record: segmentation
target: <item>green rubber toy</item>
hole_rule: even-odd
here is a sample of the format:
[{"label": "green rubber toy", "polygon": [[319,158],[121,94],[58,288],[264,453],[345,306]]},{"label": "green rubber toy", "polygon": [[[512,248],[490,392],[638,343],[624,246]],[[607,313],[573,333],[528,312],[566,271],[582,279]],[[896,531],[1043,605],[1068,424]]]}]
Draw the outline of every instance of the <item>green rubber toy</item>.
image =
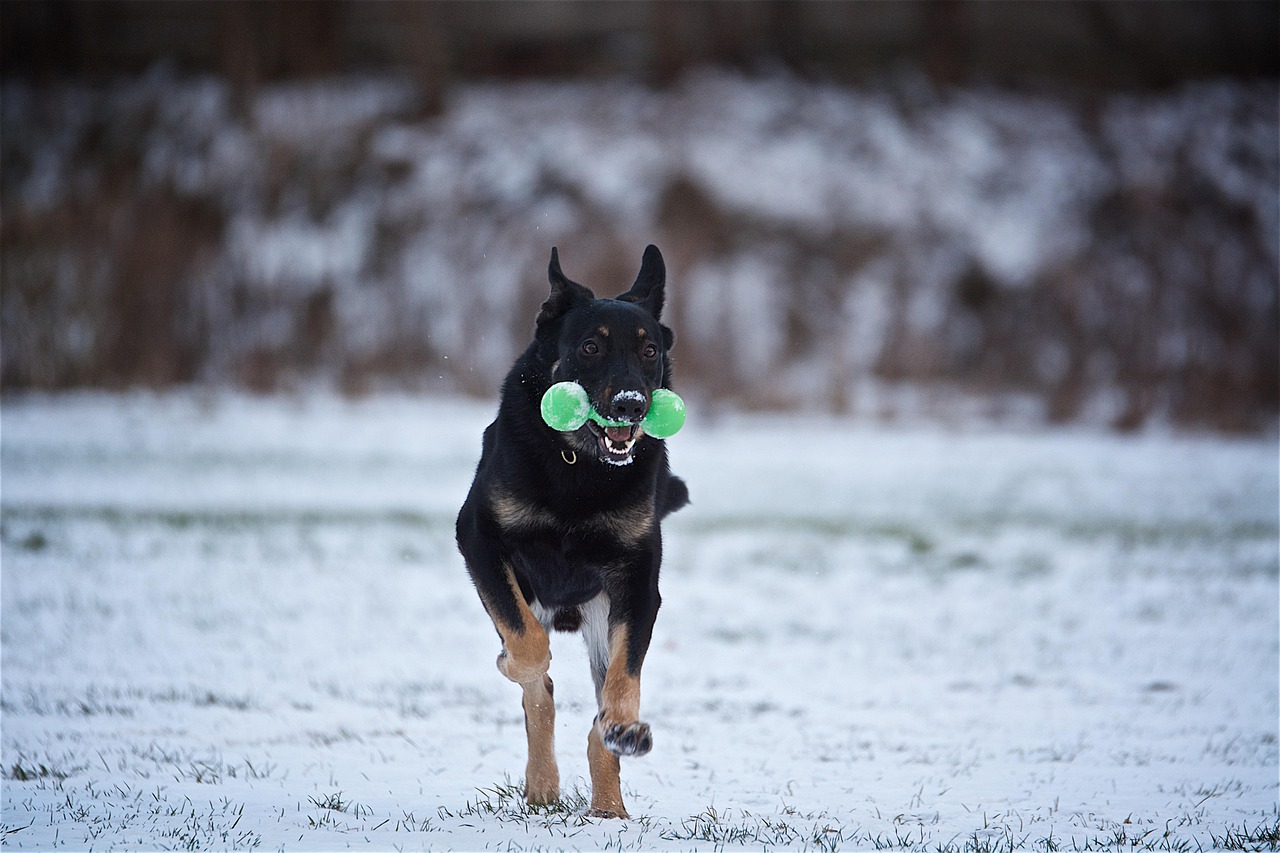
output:
[{"label": "green rubber toy", "polygon": [[[576,382],[568,381],[553,384],[542,397],[540,406],[542,418],[547,425],[558,431],[569,432],[579,429],[590,419],[603,427],[626,427],[627,423],[605,419],[592,406],[585,390]],[[649,411],[640,424],[645,433],[659,439],[665,439],[677,433],[682,427],[687,416],[683,400],[669,389],[659,388],[653,392]]]},{"label": "green rubber toy", "polygon": [[570,432],[580,428],[587,420],[592,409],[587,393],[577,382],[561,382],[553,385],[545,392],[541,400],[541,415],[546,424],[557,431]]},{"label": "green rubber toy", "polygon": [[653,392],[650,409],[642,423],[642,427],[646,433],[660,439],[665,439],[677,433],[683,427],[686,417],[685,402],[673,391],[660,387]]}]

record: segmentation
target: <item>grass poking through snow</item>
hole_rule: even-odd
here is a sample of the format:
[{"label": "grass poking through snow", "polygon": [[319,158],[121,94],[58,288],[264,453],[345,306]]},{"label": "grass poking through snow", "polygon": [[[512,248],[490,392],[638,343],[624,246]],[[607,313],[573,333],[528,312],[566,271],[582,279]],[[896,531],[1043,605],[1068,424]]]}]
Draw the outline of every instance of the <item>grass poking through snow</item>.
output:
[{"label": "grass poking through snow", "polygon": [[[630,821],[590,819],[585,782],[568,785],[560,802],[530,808],[509,774],[525,762],[519,693],[494,670],[495,634],[458,558],[450,524],[469,482],[490,407],[435,400],[398,406],[234,398],[211,404],[103,396],[5,401],[3,517],[0,522],[3,663],[0,842],[7,849],[516,849],[705,850],[1132,851],[1273,850],[1279,846],[1277,727],[1280,575],[1275,442],[1158,436],[996,435],[788,421],[786,442],[770,419],[735,418],[731,429],[692,425],[673,444],[674,467],[694,488],[695,503],[664,527],[663,607],[645,665],[644,714],[663,740],[649,757],[623,763]],[[594,712],[593,687],[579,639],[554,639],[558,741],[579,745]],[[560,749],[562,779],[587,775],[580,747]]]}]

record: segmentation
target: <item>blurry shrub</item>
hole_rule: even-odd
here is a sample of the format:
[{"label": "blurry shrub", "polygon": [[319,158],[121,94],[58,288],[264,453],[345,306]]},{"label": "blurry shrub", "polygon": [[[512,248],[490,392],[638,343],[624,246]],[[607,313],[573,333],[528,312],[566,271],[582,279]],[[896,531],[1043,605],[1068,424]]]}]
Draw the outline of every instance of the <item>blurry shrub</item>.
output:
[{"label": "blurry shrub", "polygon": [[352,78],[260,87],[242,110],[222,83],[154,73],[108,86],[4,84],[0,181],[6,220],[0,233],[4,388],[223,382],[268,390],[321,380],[355,393],[385,385],[492,395],[545,295],[546,254],[558,243],[567,273],[608,296],[627,288],[645,243],[657,242],[668,257],[680,383],[737,404],[892,415],[920,406],[940,412],[962,398],[995,415],[1028,404],[1035,417],[1136,427],[1155,419],[1230,429],[1274,427],[1280,378],[1277,374],[1277,88],[1275,84],[1195,84],[1164,94],[1090,96],[1086,101],[977,89],[937,90],[915,77],[860,91],[778,77],[755,80],[696,73],[662,94],[621,82],[457,86],[438,117],[424,120],[418,90],[394,78]]}]

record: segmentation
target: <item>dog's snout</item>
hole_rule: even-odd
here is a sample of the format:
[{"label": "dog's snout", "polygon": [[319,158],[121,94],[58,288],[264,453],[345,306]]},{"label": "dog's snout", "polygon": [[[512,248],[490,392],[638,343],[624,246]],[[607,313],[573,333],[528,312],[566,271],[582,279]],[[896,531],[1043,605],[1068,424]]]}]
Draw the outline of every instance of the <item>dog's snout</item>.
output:
[{"label": "dog's snout", "polygon": [[644,394],[634,391],[623,391],[614,395],[610,404],[611,411],[610,415],[613,420],[624,421],[634,423],[643,419],[648,409],[648,399]]}]

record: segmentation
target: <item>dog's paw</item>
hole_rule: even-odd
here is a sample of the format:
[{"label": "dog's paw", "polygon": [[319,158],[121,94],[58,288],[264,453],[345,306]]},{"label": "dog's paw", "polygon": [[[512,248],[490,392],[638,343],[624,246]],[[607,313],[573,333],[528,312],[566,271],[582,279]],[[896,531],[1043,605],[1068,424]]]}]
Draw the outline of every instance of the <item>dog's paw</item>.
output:
[{"label": "dog's paw", "polygon": [[648,724],[641,722],[634,722],[627,724],[606,724],[602,726],[601,740],[605,747],[617,756],[640,756],[648,753],[652,748],[652,734]]},{"label": "dog's paw", "polygon": [[529,781],[526,785],[525,796],[526,802],[532,806],[546,806],[556,803],[560,798],[558,778],[552,779],[545,779]]},{"label": "dog's paw", "polygon": [[615,810],[611,808],[601,808],[593,807],[586,812],[586,817],[606,819],[620,819],[625,820],[629,819],[629,814],[622,808]]}]

